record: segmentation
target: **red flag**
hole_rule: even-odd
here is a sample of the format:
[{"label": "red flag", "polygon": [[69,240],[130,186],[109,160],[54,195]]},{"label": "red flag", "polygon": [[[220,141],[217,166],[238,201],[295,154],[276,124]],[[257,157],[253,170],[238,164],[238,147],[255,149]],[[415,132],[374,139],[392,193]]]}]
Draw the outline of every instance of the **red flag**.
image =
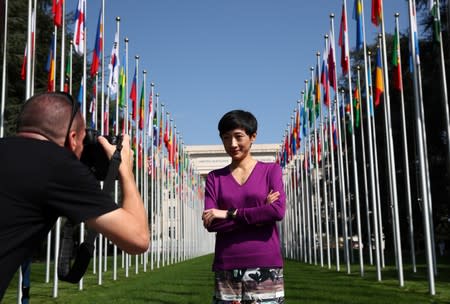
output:
[{"label": "red flag", "polygon": [[379,26],[382,20],[382,0],[372,0],[371,20],[375,26]]},{"label": "red flag", "polygon": [[52,7],[52,11],[54,18],[54,25],[58,27],[60,27],[62,24],[63,10],[63,0],[53,0]]},{"label": "red flag", "polygon": [[349,55],[348,40],[347,21],[345,5],[343,5],[342,9],[342,13],[340,29],[339,41],[339,45],[341,48],[341,64],[342,72],[343,74],[347,74],[349,70]]},{"label": "red flag", "polygon": [[329,42],[329,46],[328,50],[329,50],[327,61],[328,65],[328,76],[329,82],[331,86],[336,91],[337,87],[336,72],[336,66],[334,54],[335,49],[334,44],[334,36],[332,31],[330,31]]},{"label": "red flag", "polygon": [[136,107],[137,95],[136,78],[136,74],[137,72],[135,68],[135,71],[134,76],[131,89],[129,98],[132,100],[132,119],[135,120],[136,118]]}]

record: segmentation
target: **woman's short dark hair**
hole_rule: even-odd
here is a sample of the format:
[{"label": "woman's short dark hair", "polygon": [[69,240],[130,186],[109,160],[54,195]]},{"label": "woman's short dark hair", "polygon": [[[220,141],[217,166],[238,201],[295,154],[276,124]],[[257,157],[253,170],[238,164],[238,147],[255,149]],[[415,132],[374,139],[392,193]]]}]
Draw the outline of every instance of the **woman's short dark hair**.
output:
[{"label": "woman's short dark hair", "polygon": [[239,128],[245,130],[246,134],[249,135],[255,134],[257,131],[257,121],[255,117],[252,113],[242,110],[233,110],[223,115],[218,124],[218,128],[220,137],[227,132]]}]

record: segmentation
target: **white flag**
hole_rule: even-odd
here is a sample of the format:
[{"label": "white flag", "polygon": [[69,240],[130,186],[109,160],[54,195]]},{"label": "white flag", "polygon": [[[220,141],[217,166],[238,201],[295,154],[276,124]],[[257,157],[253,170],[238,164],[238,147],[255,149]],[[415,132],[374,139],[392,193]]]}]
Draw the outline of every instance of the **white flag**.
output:
[{"label": "white flag", "polygon": [[79,0],[78,3],[77,9],[75,15],[75,26],[73,42],[75,52],[79,55],[83,55],[84,51],[85,41],[85,14],[86,0]]},{"label": "white flag", "polygon": [[119,53],[118,49],[119,41],[118,33],[116,31],[113,47],[111,52],[111,56],[110,61],[108,65],[109,73],[109,79],[108,84],[110,91],[111,95],[113,95],[117,94],[118,90],[119,70],[120,63],[119,58]]}]

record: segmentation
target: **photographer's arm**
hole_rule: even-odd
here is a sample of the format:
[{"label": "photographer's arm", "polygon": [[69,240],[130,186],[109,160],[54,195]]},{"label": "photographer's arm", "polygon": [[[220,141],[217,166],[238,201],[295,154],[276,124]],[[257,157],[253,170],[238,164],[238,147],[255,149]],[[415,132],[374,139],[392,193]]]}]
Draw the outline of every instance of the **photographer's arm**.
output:
[{"label": "photographer's arm", "polygon": [[[119,168],[119,172],[123,198],[122,207],[118,209],[87,221],[87,224],[101,233],[122,249],[131,254],[136,254],[144,252],[148,249],[150,240],[147,216],[142,199],[134,179],[132,150],[130,148],[130,140],[128,135],[124,135],[121,155],[122,161]],[[99,137],[99,142],[101,143],[109,158],[115,152],[115,146],[110,145],[103,137]]]}]

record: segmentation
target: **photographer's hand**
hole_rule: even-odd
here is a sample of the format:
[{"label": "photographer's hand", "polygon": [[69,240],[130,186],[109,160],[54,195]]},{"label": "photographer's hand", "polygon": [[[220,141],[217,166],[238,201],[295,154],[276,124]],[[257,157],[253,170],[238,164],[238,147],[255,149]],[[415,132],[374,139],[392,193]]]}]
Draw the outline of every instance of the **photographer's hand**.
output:
[{"label": "photographer's hand", "polygon": [[[149,230],[147,216],[142,199],[135,181],[133,171],[133,152],[130,147],[130,139],[129,135],[123,135],[121,154],[121,163],[119,169],[119,173],[122,192],[122,207],[98,218],[92,224],[96,227],[101,226],[101,229],[95,229],[102,233],[124,250],[131,254],[141,253],[147,249],[149,245]],[[108,158],[111,158],[116,148],[114,145],[109,144],[107,140],[99,135],[98,140],[105,150]]]}]

